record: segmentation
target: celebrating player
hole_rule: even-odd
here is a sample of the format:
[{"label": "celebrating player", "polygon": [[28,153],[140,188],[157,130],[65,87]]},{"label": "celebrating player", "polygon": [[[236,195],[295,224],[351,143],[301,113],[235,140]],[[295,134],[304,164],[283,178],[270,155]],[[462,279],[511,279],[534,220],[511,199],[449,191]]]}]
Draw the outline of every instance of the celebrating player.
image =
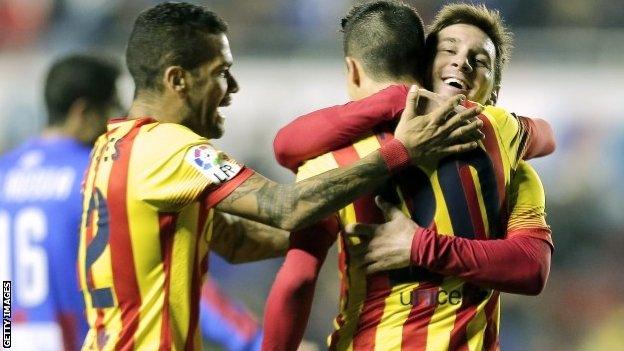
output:
[{"label": "celebrating player", "polygon": [[[78,247],[81,207],[80,180],[86,169],[92,144],[105,128],[107,116],[119,112],[115,84],[120,72],[114,64],[90,55],[71,55],[58,60],[50,67],[45,83],[45,100],[49,118],[47,128],[39,136],[0,157],[0,182],[2,189],[0,200],[0,236],[3,250],[2,280],[13,280],[15,295],[14,315],[15,329],[13,346],[22,350],[79,350],[88,329],[84,314],[84,303],[74,274],[66,274],[75,271]],[[260,326],[235,302],[218,292],[214,282],[206,282],[200,312],[202,337],[225,346],[229,350],[258,349],[261,338]],[[233,263],[243,261],[238,257],[244,254],[245,260],[265,258],[257,253],[259,246],[249,239],[235,250],[216,238],[217,252]],[[274,236],[271,244],[276,255],[288,245],[286,237]],[[236,316],[236,323],[247,327],[231,324],[231,316]]]},{"label": "celebrating player", "polygon": [[[401,125],[395,132],[395,141],[348,167],[335,170],[296,184],[276,184],[237,162],[212,146],[207,139],[222,136],[225,120],[217,108],[229,105],[238,85],[229,69],[233,62],[223,20],[203,7],[182,3],[162,3],[141,13],[136,20],[127,46],[126,61],[136,87],[135,96],[128,117],[109,121],[107,132],[96,141],[86,176],[78,264],[79,281],[83,292],[90,327],[83,348],[150,349],[201,349],[201,340],[198,330],[198,314],[201,280],[207,266],[207,255],[212,237],[223,231],[246,235],[283,236],[284,232],[267,226],[291,230],[312,224],[388,179],[391,172],[407,166],[412,161],[440,156],[475,148],[479,137],[475,132],[481,122],[472,120],[481,109],[468,109],[445,121],[444,117],[459,103],[460,97],[451,98],[440,109],[416,119],[415,109],[406,109]],[[230,247],[235,248],[238,243],[231,240]]]},{"label": "celebrating player", "polygon": [[91,56],[73,55],[56,61],[50,68],[45,81],[44,93],[49,123],[41,135],[28,141],[0,157],[0,251],[2,280],[12,280],[14,284],[14,303],[13,320],[15,324],[13,345],[20,350],[78,350],[88,329],[84,316],[84,306],[75,275],[81,207],[80,181],[88,162],[90,149],[94,141],[104,130],[107,117],[117,110],[117,97],[115,83],[120,71],[113,64]]},{"label": "celebrating player", "polygon": [[[478,149],[459,155],[430,160],[402,172],[377,192],[399,204],[414,222],[381,200],[382,213],[375,205],[373,194],[365,196],[338,212],[340,224],[347,227],[347,235],[340,235],[341,307],[335,323],[337,329],[330,338],[330,348],[342,350],[457,349],[466,346],[477,349],[490,349],[498,343],[498,290],[533,295],[543,288],[548,271],[551,251],[550,231],[544,220],[544,194],[537,174],[520,158],[552,152],[553,145],[539,127],[544,122],[515,118],[501,109],[488,106],[479,117],[484,123],[485,138]],[[318,111],[302,118],[280,131],[275,141],[276,155],[292,167],[306,160],[292,155],[315,156],[330,150],[336,150],[309,161],[299,168],[298,179],[346,165],[377,149],[391,138],[384,123],[393,120],[402,109],[400,102],[408,90],[391,84],[413,82],[424,51],[421,33],[406,33],[423,27],[413,8],[392,2],[378,1],[354,7],[342,22],[349,92],[354,102]],[[460,92],[481,103],[495,102],[503,64],[507,58],[510,43],[499,17],[485,8],[466,5],[452,5],[444,8],[437,17],[427,41],[432,52],[428,77],[435,92],[444,95]],[[265,314],[264,350],[294,350],[304,330],[317,274],[338,227],[333,217],[316,226],[291,235],[291,247],[270,294]],[[319,131],[323,134],[302,141],[292,136],[305,129]],[[373,224],[383,222],[385,213],[393,220],[383,225],[350,225],[358,222]],[[310,240],[315,232],[324,234],[325,240]],[[369,244],[366,235],[375,230],[377,235]],[[348,140],[356,140],[352,145],[344,146]],[[375,133],[369,131],[379,124]]]}]

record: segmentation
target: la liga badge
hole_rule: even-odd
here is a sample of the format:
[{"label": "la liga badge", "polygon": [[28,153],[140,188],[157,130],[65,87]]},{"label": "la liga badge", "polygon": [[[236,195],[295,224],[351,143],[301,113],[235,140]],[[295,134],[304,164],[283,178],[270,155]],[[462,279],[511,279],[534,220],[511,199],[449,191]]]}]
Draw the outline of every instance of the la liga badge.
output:
[{"label": "la liga badge", "polygon": [[191,148],[187,153],[185,159],[188,162],[201,173],[211,180],[212,183],[219,184],[228,181],[241,171],[241,166],[231,159],[225,154],[208,145],[199,145]]}]

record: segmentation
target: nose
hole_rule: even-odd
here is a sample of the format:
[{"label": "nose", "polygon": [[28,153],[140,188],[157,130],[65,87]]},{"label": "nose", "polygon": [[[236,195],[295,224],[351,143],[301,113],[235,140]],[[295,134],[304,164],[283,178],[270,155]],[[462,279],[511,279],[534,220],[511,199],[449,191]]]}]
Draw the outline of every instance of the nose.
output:
[{"label": "nose", "polygon": [[228,86],[228,93],[235,93],[239,91],[239,86],[236,80],[233,76],[232,74],[228,74],[228,82],[227,80]]},{"label": "nose", "polygon": [[473,71],[473,68],[467,55],[456,55],[453,60],[452,65],[455,67],[459,67],[460,70],[466,73],[469,73]]}]

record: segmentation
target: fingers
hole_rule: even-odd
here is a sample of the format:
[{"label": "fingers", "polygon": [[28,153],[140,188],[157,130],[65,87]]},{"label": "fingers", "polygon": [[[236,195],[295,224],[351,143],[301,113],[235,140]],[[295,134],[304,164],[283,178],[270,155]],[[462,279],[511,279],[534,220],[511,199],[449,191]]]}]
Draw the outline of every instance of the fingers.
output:
[{"label": "fingers", "polygon": [[367,274],[377,273],[379,272],[402,268],[409,266],[409,262],[406,263],[396,259],[390,255],[387,255],[383,257],[379,255],[372,255],[369,251],[369,253],[365,255],[363,267]]},{"label": "fingers", "polygon": [[380,196],[379,195],[375,197],[376,206],[377,204],[378,208],[380,208],[384,216],[387,221],[390,221],[403,215],[402,211],[398,208],[392,204],[386,201]]},{"label": "fingers", "polygon": [[465,152],[470,151],[478,147],[478,143],[476,141],[472,141],[472,142],[463,143],[461,144],[457,144],[450,146],[441,149],[439,153],[441,157],[442,157],[453,154],[461,153]]},{"label": "fingers", "polygon": [[416,117],[416,107],[417,109],[421,89],[419,89],[417,85],[412,85],[408,93],[406,100],[405,106],[405,110],[410,113],[403,113],[401,117],[402,118],[410,119]]},{"label": "fingers", "polygon": [[423,88],[419,89],[419,95],[435,102],[437,106],[438,106],[442,105],[445,101],[445,99],[438,94],[435,93]]},{"label": "fingers", "polygon": [[464,125],[469,122],[476,122],[478,125],[478,127],[482,126],[482,121],[476,117],[482,112],[482,108],[480,106],[476,106],[456,114],[446,121],[445,126],[445,132],[449,133],[453,130],[459,127]]},{"label": "fingers", "polygon": [[447,139],[450,140],[460,140],[464,142],[478,141],[484,138],[485,134],[479,129],[482,125],[482,121],[478,120],[470,122],[466,125],[458,128],[452,131],[449,135]]},{"label": "fingers", "polygon": [[346,235],[359,236],[369,237],[373,237],[376,229],[378,225],[373,224],[355,223],[346,225],[344,231]]},{"label": "fingers", "polygon": [[430,114],[434,123],[441,125],[446,121],[446,117],[461,103],[461,101],[465,99],[465,96],[461,95],[457,95],[448,99],[433,111]]}]

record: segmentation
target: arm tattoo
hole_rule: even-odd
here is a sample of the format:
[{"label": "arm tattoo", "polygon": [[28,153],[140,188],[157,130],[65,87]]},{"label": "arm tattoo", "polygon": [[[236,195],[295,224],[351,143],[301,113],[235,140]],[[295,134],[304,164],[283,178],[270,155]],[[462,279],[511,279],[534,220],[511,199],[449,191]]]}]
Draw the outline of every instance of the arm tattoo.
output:
[{"label": "arm tattoo", "polygon": [[231,263],[239,263],[255,261],[275,257],[283,256],[288,248],[289,242],[288,238],[289,234],[288,232],[239,217],[215,211],[211,247],[221,256]]},{"label": "arm tattoo", "polygon": [[354,163],[348,167],[335,169],[294,184],[281,184],[275,183],[257,174],[251,177],[217,205],[218,209],[287,230],[292,230],[308,226],[345,206],[360,196],[378,186],[389,177],[389,173],[378,152],[374,153]]}]

